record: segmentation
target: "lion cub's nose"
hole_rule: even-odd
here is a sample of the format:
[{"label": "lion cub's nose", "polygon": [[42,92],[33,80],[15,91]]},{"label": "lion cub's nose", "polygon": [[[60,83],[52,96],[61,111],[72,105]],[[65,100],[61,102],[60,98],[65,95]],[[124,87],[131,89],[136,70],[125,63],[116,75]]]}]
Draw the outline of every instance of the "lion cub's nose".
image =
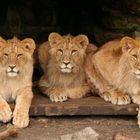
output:
[{"label": "lion cub's nose", "polygon": [[70,62],[66,61],[68,62],[64,61],[63,63],[67,66]]},{"label": "lion cub's nose", "polygon": [[14,65],[9,65],[10,68],[13,69],[17,66]]}]

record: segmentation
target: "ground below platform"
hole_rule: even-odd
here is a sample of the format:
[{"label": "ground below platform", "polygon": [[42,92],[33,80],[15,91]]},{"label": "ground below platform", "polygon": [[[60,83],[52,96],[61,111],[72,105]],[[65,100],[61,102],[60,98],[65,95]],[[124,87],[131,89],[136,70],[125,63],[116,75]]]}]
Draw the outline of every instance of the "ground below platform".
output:
[{"label": "ground below platform", "polygon": [[[64,117],[40,117],[30,118],[30,123],[29,127],[25,128],[18,131],[18,136],[15,138],[8,138],[5,140],[58,140],[59,136],[75,132],[83,129],[87,127],[90,127],[94,129],[100,136],[100,140],[112,140],[113,135],[117,132],[122,133],[122,132],[134,138],[137,138],[137,140],[140,140],[140,129],[137,124],[137,121],[136,116],[72,116],[66,117],[62,116]],[[0,130],[7,126],[2,124],[2,127],[1,125]]]}]

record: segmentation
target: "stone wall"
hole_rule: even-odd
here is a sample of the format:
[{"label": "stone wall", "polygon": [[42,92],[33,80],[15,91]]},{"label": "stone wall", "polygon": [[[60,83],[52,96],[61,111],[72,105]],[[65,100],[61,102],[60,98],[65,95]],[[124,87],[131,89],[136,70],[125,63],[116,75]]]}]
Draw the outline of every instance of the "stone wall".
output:
[{"label": "stone wall", "polygon": [[59,32],[63,34],[67,34],[70,33],[74,35],[81,33],[85,34],[89,37],[90,41],[94,43],[99,46],[105,42],[112,39],[121,37],[125,35],[132,36],[135,31],[140,31],[140,0],[99,0],[93,3],[87,0],[82,1],[74,0],[69,1],[63,0],[31,0],[27,1],[23,0],[17,0],[9,1],[8,0],[3,2],[0,6],[0,34],[8,38],[14,35],[18,36],[20,38],[29,36],[34,38],[38,43],[47,40],[48,34],[53,31]]}]

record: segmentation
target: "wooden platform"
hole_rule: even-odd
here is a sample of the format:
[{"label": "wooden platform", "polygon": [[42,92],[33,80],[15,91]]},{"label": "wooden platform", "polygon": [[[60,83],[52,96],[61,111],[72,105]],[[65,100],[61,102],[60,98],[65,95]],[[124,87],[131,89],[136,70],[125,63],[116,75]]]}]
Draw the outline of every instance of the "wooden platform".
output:
[{"label": "wooden platform", "polygon": [[125,105],[114,105],[110,103],[106,102],[102,99],[100,97],[96,97],[92,96],[80,99],[69,99],[68,101],[60,103],[54,103],[50,101],[47,97],[41,94],[35,94],[30,110],[30,116],[53,116],[70,115],[68,116],[77,115],[135,115],[137,114],[136,107],[137,109],[137,105],[133,104]]}]

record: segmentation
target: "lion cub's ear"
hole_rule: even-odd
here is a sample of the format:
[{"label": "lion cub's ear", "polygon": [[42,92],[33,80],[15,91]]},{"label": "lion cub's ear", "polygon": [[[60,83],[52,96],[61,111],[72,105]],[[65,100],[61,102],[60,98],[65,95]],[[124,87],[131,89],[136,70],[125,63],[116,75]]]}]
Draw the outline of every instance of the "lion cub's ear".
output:
[{"label": "lion cub's ear", "polygon": [[137,45],[134,39],[130,37],[123,37],[121,40],[120,44],[122,48],[122,51],[125,52],[130,51],[137,46]]},{"label": "lion cub's ear", "polygon": [[59,33],[54,32],[50,33],[50,34],[48,38],[49,43],[52,48],[54,46],[55,47],[59,42],[63,40],[63,38]]},{"label": "lion cub's ear", "polygon": [[6,43],[6,40],[4,39],[0,36],[0,48],[3,47],[3,44]]},{"label": "lion cub's ear", "polygon": [[35,49],[35,44],[34,40],[30,38],[27,38],[21,41],[23,44],[24,49],[32,54],[33,54],[33,53]]},{"label": "lion cub's ear", "polygon": [[73,38],[73,39],[80,44],[81,48],[86,49],[89,43],[88,37],[85,35],[79,35]]}]

